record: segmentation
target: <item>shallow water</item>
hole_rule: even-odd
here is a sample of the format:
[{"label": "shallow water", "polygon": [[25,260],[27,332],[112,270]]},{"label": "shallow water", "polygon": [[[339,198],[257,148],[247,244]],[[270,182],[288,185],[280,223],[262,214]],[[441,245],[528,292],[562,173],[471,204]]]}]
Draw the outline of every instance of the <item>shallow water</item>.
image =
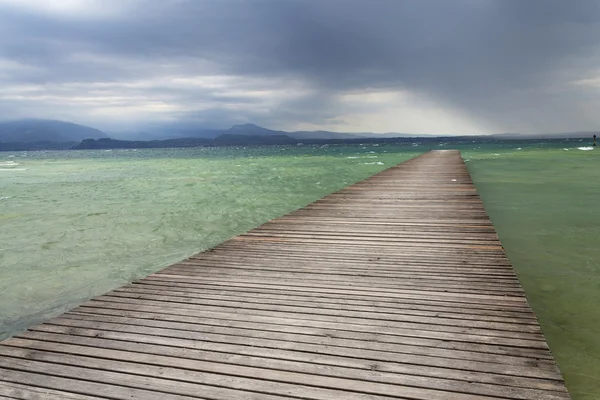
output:
[{"label": "shallow water", "polygon": [[598,400],[600,396],[600,151],[556,150],[525,150],[521,152],[506,152],[497,157],[473,155],[467,164],[490,217],[525,290],[529,302],[539,319],[543,332],[564,376],[568,388],[574,400]]},{"label": "shallow water", "polygon": [[62,152],[0,153],[0,336],[5,336],[74,306],[84,300],[151,273],[276,217],[303,206],[325,195],[416,155],[413,150],[388,152],[385,147],[358,146],[353,148],[331,147],[277,147],[246,149],[216,148]]},{"label": "shallow water", "polygon": [[0,153],[0,337],[9,335],[73,307],[84,300],[141,277],[306,204],[432,148],[460,148],[487,209],[520,278],[575,400],[600,399],[600,308],[596,304],[600,298],[600,211],[597,206],[600,193],[600,151],[578,150],[589,145],[583,141],[478,143],[470,141],[461,143],[440,143],[434,146],[415,145],[299,146],[255,148],[220,148]]}]

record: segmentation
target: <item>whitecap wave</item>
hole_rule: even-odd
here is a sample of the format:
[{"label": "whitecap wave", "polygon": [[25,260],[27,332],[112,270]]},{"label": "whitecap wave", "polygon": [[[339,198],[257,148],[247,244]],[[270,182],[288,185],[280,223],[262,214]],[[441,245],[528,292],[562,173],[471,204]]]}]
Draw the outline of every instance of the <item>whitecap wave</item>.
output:
[{"label": "whitecap wave", "polygon": [[0,161],[0,167],[7,166],[16,166],[20,164],[14,161]]},{"label": "whitecap wave", "polygon": [[349,159],[356,159],[360,158],[355,156],[352,156],[348,157],[345,158]]},{"label": "whitecap wave", "polygon": [[0,168],[0,171],[23,171],[27,170],[27,168]]},{"label": "whitecap wave", "polygon": [[11,198],[12,197],[6,196],[0,196],[0,200],[7,200]]},{"label": "whitecap wave", "polygon": [[587,147],[579,147],[576,149],[586,151],[594,150],[594,147],[589,146]]}]

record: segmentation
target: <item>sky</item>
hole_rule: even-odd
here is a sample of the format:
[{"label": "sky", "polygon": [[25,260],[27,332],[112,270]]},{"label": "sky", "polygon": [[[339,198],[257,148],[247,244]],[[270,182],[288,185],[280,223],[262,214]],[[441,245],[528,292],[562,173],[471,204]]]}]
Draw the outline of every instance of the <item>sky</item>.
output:
[{"label": "sky", "polygon": [[598,130],[600,126],[600,0],[125,0],[0,0],[0,119],[47,118],[66,120],[108,130],[136,130],[158,125],[182,125],[207,128],[227,128],[234,124],[253,123],[273,129],[292,130],[328,130],[344,132],[394,132],[428,134],[484,134],[509,132],[540,133]]}]

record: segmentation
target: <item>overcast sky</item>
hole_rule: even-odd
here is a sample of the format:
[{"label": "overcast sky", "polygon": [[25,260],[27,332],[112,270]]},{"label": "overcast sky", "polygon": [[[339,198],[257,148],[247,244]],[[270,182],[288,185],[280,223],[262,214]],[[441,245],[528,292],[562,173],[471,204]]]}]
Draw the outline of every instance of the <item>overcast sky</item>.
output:
[{"label": "overcast sky", "polygon": [[553,132],[600,129],[600,0],[149,0],[0,0],[0,120],[27,117],[62,119],[110,130],[140,129],[149,123],[180,121],[204,127],[222,128],[247,121],[275,129],[464,134],[513,132]]}]

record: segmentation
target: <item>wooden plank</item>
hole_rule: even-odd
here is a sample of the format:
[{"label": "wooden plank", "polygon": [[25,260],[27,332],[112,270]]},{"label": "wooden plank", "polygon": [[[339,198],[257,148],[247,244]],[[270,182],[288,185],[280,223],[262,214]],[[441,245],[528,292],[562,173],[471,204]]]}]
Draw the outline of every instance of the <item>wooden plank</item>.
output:
[{"label": "wooden plank", "polygon": [[241,302],[234,300],[212,300],[187,296],[147,294],[132,294],[121,292],[113,292],[101,299],[114,297],[116,302],[139,304],[138,301],[143,300],[142,304],[154,304],[161,303],[167,306],[177,308],[192,305],[207,309],[211,307],[232,308],[247,310],[264,310],[282,312],[301,315],[308,314],[312,315],[356,318],[404,323],[415,323],[429,325],[446,325],[458,327],[487,329],[516,332],[535,333],[540,333],[539,326],[531,321],[483,321],[471,319],[453,318],[443,317],[438,314],[427,316],[413,315],[402,313],[390,313],[361,311],[353,308],[345,310],[338,307],[334,308],[325,308],[307,304],[301,306],[284,304],[278,305],[271,302],[267,304],[259,302]]},{"label": "wooden plank", "polygon": [[404,399],[423,400],[462,400],[491,399],[549,400],[570,399],[564,383],[514,272],[458,152],[434,151],[395,166],[161,271],[92,300],[0,344],[0,399],[121,399],[176,400],[205,398],[214,400],[337,399],[360,400]]},{"label": "wooden plank", "polygon": [[[12,384],[17,383],[28,388],[22,388],[19,399],[30,397],[37,400],[46,399],[39,394],[44,393],[44,389],[49,389],[54,392],[64,392],[70,395],[83,393],[87,396],[100,396],[105,399],[132,400],[193,400],[204,399],[200,397],[183,396],[170,393],[158,392],[118,384],[117,381],[111,382],[112,375],[99,373],[97,377],[92,375],[86,370],[81,370],[81,375],[76,368],[65,366],[51,365],[41,365],[33,361],[29,362],[21,361],[3,355],[0,359],[0,387],[11,387]],[[72,372],[71,376],[66,376],[65,371]],[[50,371],[59,373],[55,375],[48,372]],[[80,379],[84,377],[89,379]]]},{"label": "wooden plank", "polygon": [[[43,400],[104,400],[108,398],[102,397],[84,395],[57,390],[36,387],[19,383],[15,383],[7,381],[3,381],[0,385],[0,399]],[[0,370],[0,378],[2,373]]]},{"label": "wooden plank", "polygon": [[187,311],[198,314],[207,311],[226,311],[230,313],[251,316],[266,316],[284,319],[293,319],[310,323],[314,321],[320,321],[355,324],[380,328],[399,329],[415,329],[421,332],[447,332],[459,336],[464,334],[507,339],[519,339],[529,341],[544,341],[539,328],[535,329],[516,327],[516,330],[510,330],[509,324],[503,329],[498,329],[495,324],[490,323],[486,326],[478,327],[462,327],[451,323],[443,324],[444,320],[438,324],[435,319],[422,322],[408,322],[404,321],[371,319],[363,316],[341,315],[325,315],[307,312],[292,312],[275,307],[266,310],[240,307],[212,306],[207,305],[199,306],[182,303],[166,304],[159,301],[128,299],[119,302],[120,299],[107,296],[101,296],[87,304],[92,306],[97,305],[101,307],[132,308],[147,306],[161,307],[165,312]]},{"label": "wooden plank", "polygon": [[182,282],[201,284],[207,283],[224,286],[236,285],[248,287],[286,290],[302,292],[345,294],[350,295],[397,299],[404,298],[424,299],[462,303],[470,303],[477,302],[481,304],[500,305],[507,307],[526,308],[527,304],[524,296],[507,295],[503,296],[482,295],[461,293],[459,295],[438,290],[427,290],[427,287],[422,290],[392,289],[377,288],[377,290],[370,290],[357,282],[357,286],[339,289],[334,285],[306,285],[288,281],[283,284],[272,284],[258,280],[242,279],[215,279],[207,277],[198,278],[182,275],[161,274],[157,273],[144,279],[175,283]]},{"label": "wooden plank", "polygon": [[[214,311],[204,310],[200,313],[196,311],[183,309],[158,307],[143,305],[133,306],[121,303],[112,303],[108,302],[90,307],[83,306],[74,310],[79,312],[103,314],[110,314],[116,311],[130,311],[137,310],[152,313],[194,317],[198,315],[226,320],[259,322],[295,326],[315,326],[338,330],[344,329],[355,332],[378,332],[382,334],[443,340],[450,342],[478,343],[491,345],[543,349],[547,349],[546,343],[538,338],[534,339],[508,338],[501,336],[476,335],[467,333],[447,332],[440,330],[420,330],[391,327],[356,324],[346,321],[342,323],[333,321],[309,320],[288,317],[284,319],[273,315],[256,315],[232,313],[227,310]],[[36,329],[42,327],[41,325],[30,329]]]},{"label": "wooden plank", "polygon": [[523,290],[514,284],[502,282],[482,282],[478,281],[464,282],[443,282],[437,279],[429,279],[426,275],[418,279],[398,277],[371,277],[367,275],[357,275],[350,277],[333,274],[323,274],[315,276],[309,273],[293,272],[278,272],[266,271],[254,272],[246,271],[237,273],[212,271],[206,273],[198,272],[192,272],[188,269],[173,269],[164,270],[163,275],[170,275],[179,276],[183,275],[207,277],[213,279],[234,279],[239,276],[247,279],[262,278],[262,282],[271,284],[281,282],[287,282],[300,281],[304,283],[319,283],[325,280],[340,287],[352,287],[359,277],[362,285],[369,284],[376,284],[383,279],[386,283],[378,285],[382,288],[395,288],[405,290],[421,290],[426,286],[428,291],[442,291],[446,293],[459,293],[499,295],[524,296]]},{"label": "wooden plank", "polygon": [[[188,323],[195,325],[198,331],[206,330],[212,332],[220,328],[232,328],[232,333],[240,329],[258,331],[265,335],[271,332],[295,334],[294,341],[321,342],[326,339],[349,339],[378,343],[388,343],[438,349],[465,350],[465,359],[474,359],[482,356],[471,353],[488,353],[534,359],[552,359],[551,354],[541,354],[535,349],[506,347],[468,342],[449,341],[437,339],[419,337],[383,334],[378,332],[343,330],[339,329],[333,330],[331,325],[309,327],[268,323],[264,321],[259,322],[212,318],[210,316],[196,317],[147,312],[107,309],[86,309],[86,311],[74,311],[61,315],[65,318],[78,318],[90,321],[101,321],[143,326],[170,326],[162,322]],[[417,353],[428,349],[418,350],[414,349]],[[48,324],[55,323],[53,318]]]},{"label": "wooden plank", "polygon": [[460,371],[483,372],[500,376],[515,376],[551,380],[555,381],[556,372],[553,364],[543,360],[529,363],[525,366],[521,365],[501,364],[455,359],[450,359],[428,356],[392,353],[374,350],[353,349],[350,354],[348,347],[307,344],[299,342],[280,342],[240,337],[223,337],[223,335],[208,335],[186,331],[173,331],[169,329],[151,328],[146,328],[143,335],[139,335],[139,327],[131,327],[127,325],[119,325],[120,331],[112,330],[115,324],[96,324],[93,326],[103,326],[109,330],[59,326],[55,325],[42,325],[35,327],[35,331],[65,334],[75,336],[84,336],[125,341],[152,343],[158,343],[174,347],[184,347],[197,350],[212,351],[241,354],[251,354],[267,358],[277,358],[282,351],[287,356],[291,353],[303,353],[327,355],[339,360],[349,357],[356,359],[361,359],[375,364],[383,362],[413,367],[441,368]]},{"label": "wooden plank", "polygon": [[528,315],[517,315],[510,313],[490,315],[479,312],[464,312],[469,310],[452,308],[450,310],[424,306],[403,307],[397,306],[393,307],[387,304],[381,303],[376,306],[357,302],[350,304],[346,301],[341,301],[334,299],[329,301],[315,300],[308,301],[301,296],[281,296],[258,293],[246,296],[242,293],[231,291],[226,294],[214,294],[209,291],[204,291],[202,297],[198,297],[198,291],[191,290],[163,289],[135,285],[117,289],[110,294],[120,296],[126,294],[130,296],[139,296],[147,294],[158,295],[168,295],[174,298],[193,296],[195,302],[203,299],[210,300],[238,301],[238,302],[263,304],[267,302],[271,304],[290,305],[301,307],[317,307],[321,309],[346,310],[352,310],[373,313],[389,313],[393,314],[438,317],[467,320],[503,322],[522,324],[536,324],[536,320]]},{"label": "wooden plank", "polygon": [[[414,366],[382,362],[374,364],[368,360],[363,360],[350,357],[334,357],[326,355],[281,350],[275,351],[267,358],[256,348],[245,348],[245,353],[223,351],[226,349],[213,349],[205,350],[193,349],[183,346],[164,345],[165,338],[157,337],[148,337],[148,343],[86,336],[76,336],[34,331],[23,333],[22,337],[11,339],[7,344],[12,345],[22,343],[26,346],[34,346],[34,343],[54,343],[71,344],[108,349],[125,350],[133,350],[137,353],[155,354],[187,359],[216,361],[254,366],[265,366],[265,362],[269,363],[270,367],[283,370],[296,370],[300,368],[311,368],[315,371],[321,371],[323,375],[329,375],[328,370],[339,371],[344,377],[348,374],[361,374],[368,380],[372,379],[377,380],[382,379],[390,383],[404,379],[404,375],[427,377],[453,381],[479,383],[503,386],[509,385],[519,387],[564,392],[564,387],[560,382],[527,377],[501,376],[479,372],[469,372],[442,368]],[[137,335],[145,340],[145,336]]]},{"label": "wooden plank", "polygon": [[[299,384],[324,386],[344,390],[352,389],[366,392],[383,393],[393,396],[398,393],[398,386],[409,386],[414,388],[412,394],[416,399],[420,396],[434,396],[425,398],[438,398],[439,393],[419,390],[426,382],[427,389],[435,385],[435,389],[450,392],[466,393],[465,399],[472,398],[469,394],[484,396],[494,396],[500,390],[505,390],[514,398],[532,398],[543,396],[547,399],[564,399],[566,395],[555,387],[550,390],[531,389],[523,390],[505,389],[498,385],[480,384],[475,385],[460,381],[437,379],[428,379],[425,383],[420,376],[405,376],[374,372],[370,370],[359,371],[346,368],[332,367],[326,368],[315,368],[315,364],[285,363],[264,359],[255,361],[251,366],[240,363],[223,363],[223,357],[211,361],[199,358],[194,359],[150,354],[140,351],[131,355],[124,343],[119,350],[69,344],[62,344],[59,351],[64,354],[86,356],[119,361],[136,362],[167,368],[176,365],[180,368],[208,373],[220,373],[249,378],[258,378]],[[29,341],[11,342],[12,346],[29,348],[37,350],[54,352],[57,346],[53,343]],[[250,357],[244,361],[253,361]],[[400,390],[408,392],[405,387]],[[73,357],[74,363],[79,360]],[[451,395],[445,398],[458,397]]]},{"label": "wooden plank", "polygon": [[[158,318],[154,320],[135,320],[130,318],[102,316],[94,318],[87,315],[76,315],[70,314],[60,318],[54,319],[47,324],[61,326],[90,328],[95,329],[133,332],[140,329],[155,328],[175,330],[198,333],[205,340],[222,343],[238,342],[240,336],[249,339],[247,343],[251,342],[250,338],[259,339],[253,342],[274,348],[283,344],[277,341],[304,343],[312,345],[319,345],[343,347],[357,349],[381,351],[475,361],[489,361],[494,363],[527,366],[533,361],[538,360],[535,356],[528,357],[522,353],[517,356],[510,356],[476,352],[475,350],[485,346],[473,346],[473,349],[458,350],[454,348],[440,348],[390,342],[371,341],[352,338],[345,339],[340,335],[335,337],[324,335],[300,335],[293,333],[270,331],[258,328],[237,328],[231,324],[227,326],[195,324],[197,328],[192,331],[194,324],[179,322],[167,321]],[[174,337],[179,335],[187,337],[185,332],[174,333]],[[147,332],[163,332],[148,329]],[[115,324],[121,324],[116,329]],[[346,335],[357,337],[358,335]]]},{"label": "wooden plank", "polygon": [[[520,287],[518,280],[507,271],[500,274],[495,271],[488,274],[471,272],[473,268],[460,268],[456,267],[435,269],[431,268],[425,268],[421,270],[417,267],[408,271],[396,272],[391,270],[362,267],[350,268],[338,267],[324,263],[320,264],[313,263],[302,265],[287,263],[284,271],[281,267],[281,262],[271,264],[266,262],[261,263],[258,259],[254,261],[244,261],[240,263],[220,261],[202,262],[198,260],[185,261],[173,265],[164,271],[181,270],[185,273],[212,273],[224,274],[253,273],[257,271],[268,271],[280,273],[292,273],[296,275],[307,273],[314,277],[323,277],[321,275],[327,275],[378,278],[389,278],[419,280],[439,280],[453,283],[458,282],[479,283],[492,285],[509,285],[513,287]],[[441,272],[445,276],[440,276]]]},{"label": "wooden plank", "polygon": [[134,283],[136,287],[140,287],[166,290],[170,288],[190,292],[203,292],[209,294],[213,293],[254,297],[258,295],[273,295],[289,297],[299,297],[309,301],[326,301],[341,302],[345,304],[352,304],[356,302],[377,306],[392,307],[399,309],[418,306],[428,306],[447,311],[448,309],[463,310],[482,315],[508,315],[531,318],[535,318],[525,306],[503,305],[456,302],[451,301],[447,299],[437,300],[418,298],[411,296],[388,298],[381,296],[374,297],[341,293],[313,292],[306,290],[293,291],[269,287],[247,287],[234,284],[228,285],[221,285],[213,283],[207,283],[197,282],[191,283],[154,280]]},{"label": "wooden plank", "polygon": [[[21,349],[10,346],[2,346],[0,352],[5,357],[0,359],[0,368],[5,366],[9,361],[17,367],[27,367],[38,372],[54,369],[57,376],[77,376],[88,379],[116,382],[135,388],[145,387],[160,390],[167,389],[176,394],[196,397],[200,392],[204,398],[227,398],[233,400],[239,400],[252,398],[272,400],[292,397],[307,399],[337,400],[341,398],[352,400],[386,400],[392,397],[403,396],[407,398],[427,400],[493,400],[497,397],[470,395],[471,394],[375,383],[369,383],[353,380],[295,374],[302,379],[293,383],[281,383],[281,375],[292,374],[284,371],[269,371],[261,374],[259,369],[254,369],[254,378],[247,378],[229,374],[243,368],[227,366],[224,370],[222,364],[214,364],[213,368],[219,373],[204,371],[200,373],[189,369],[156,366],[140,362],[136,363],[96,357],[75,356],[64,353],[45,352],[37,350]],[[553,399],[565,399],[564,394],[547,393]],[[191,363],[180,360],[177,362],[184,366]],[[140,359],[139,355],[130,355],[134,359]],[[225,389],[221,385],[227,385],[231,388]]]}]

